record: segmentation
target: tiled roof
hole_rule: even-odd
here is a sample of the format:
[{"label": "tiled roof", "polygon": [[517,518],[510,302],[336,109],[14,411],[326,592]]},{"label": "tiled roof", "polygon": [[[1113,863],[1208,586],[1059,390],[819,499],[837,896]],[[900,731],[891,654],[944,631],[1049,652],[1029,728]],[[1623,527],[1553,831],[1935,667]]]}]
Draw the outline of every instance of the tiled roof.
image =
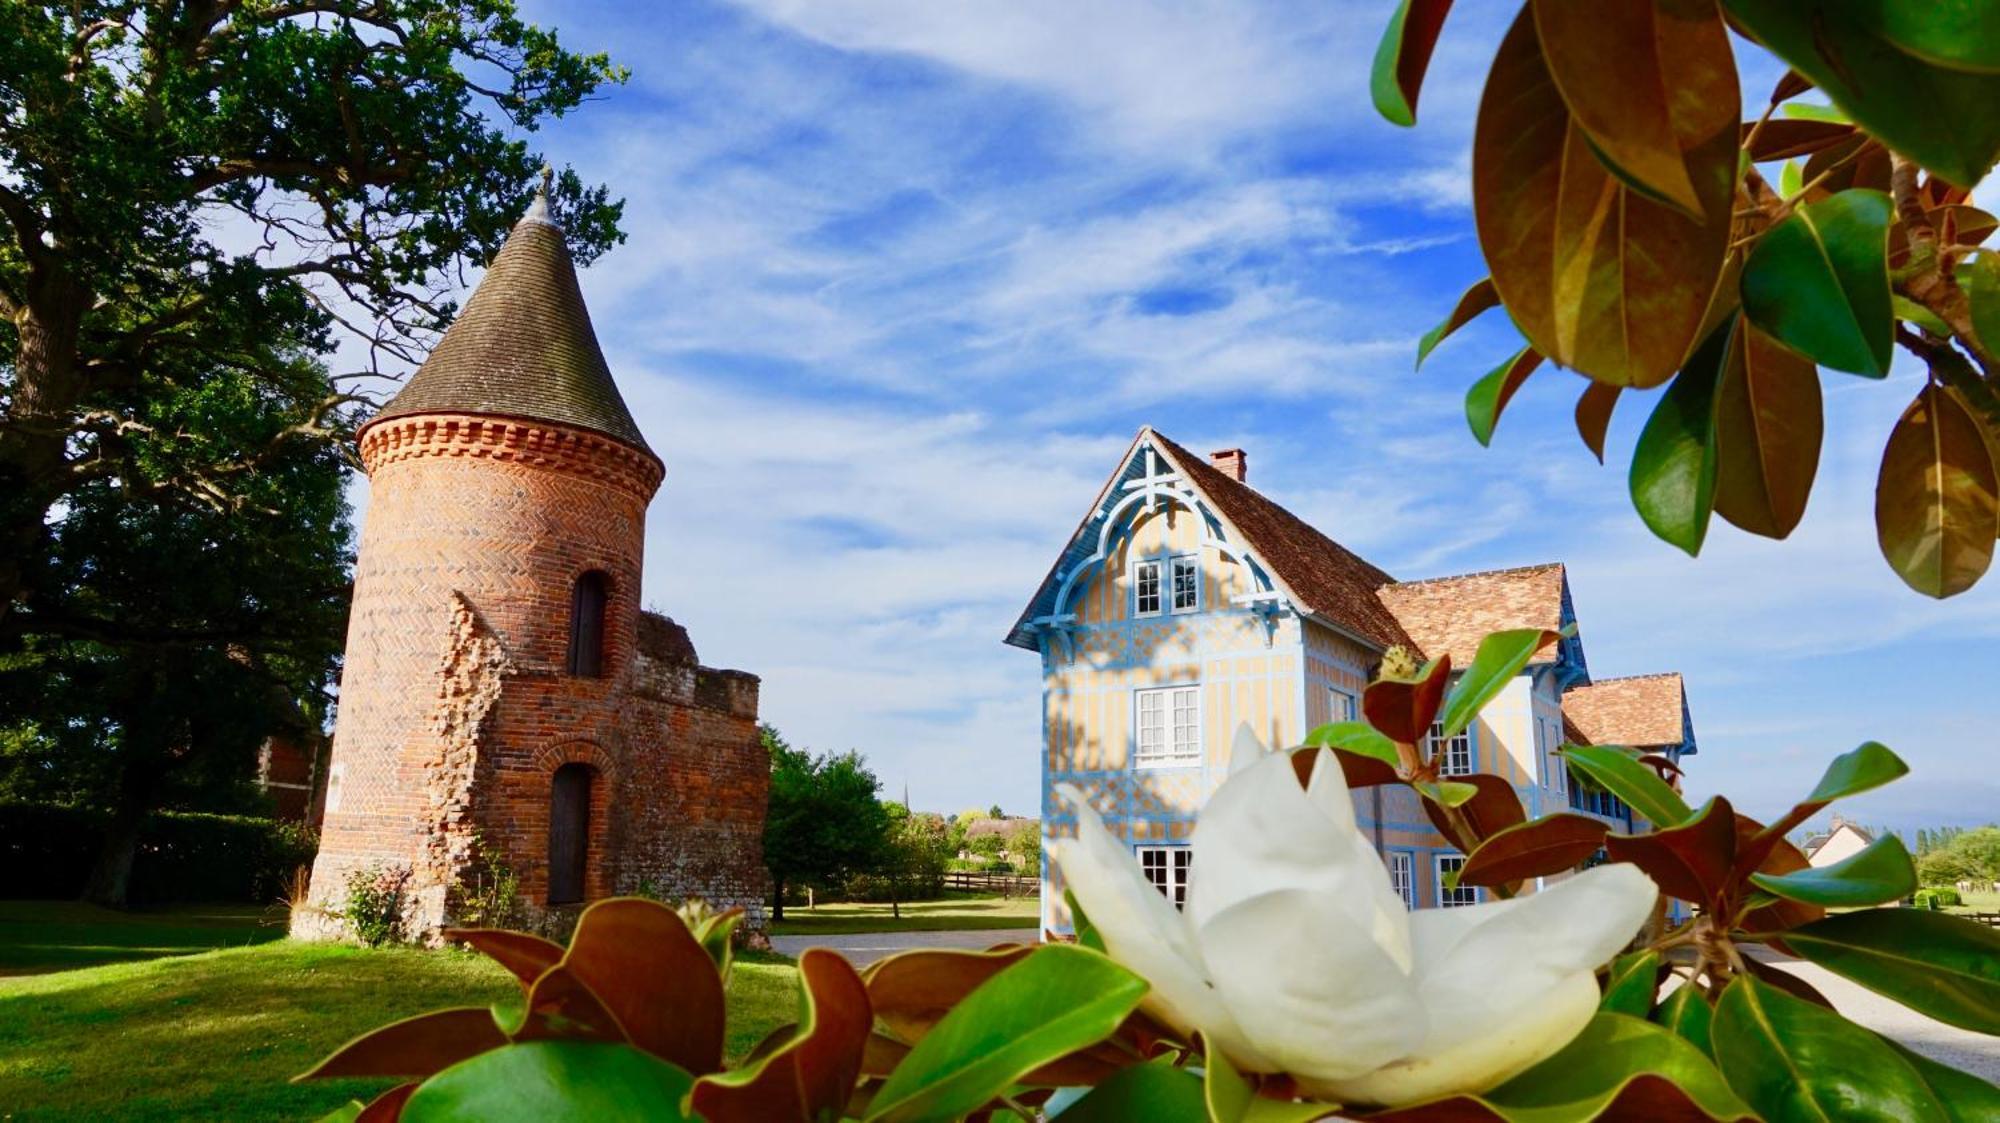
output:
[{"label": "tiled roof", "polygon": [[[1427,658],[1449,654],[1455,666],[1469,666],[1482,639],[1491,632],[1523,628],[1558,630],[1562,625],[1565,571],[1560,562],[1540,565],[1391,584],[1379,589],[1378,596]],[[1553,643],[1538,654],[1535,662],[1555,662],[1559,647]]]},{"label": "tiled roof", "polygon": [[1686,737],[1683,678],[1676,672],[1622,678],[1604,679],[1568,689],[1561,699],[1565,718],[1591,744],[1648,747],[1680,745]]},{"label": "tiled roof", "polygon": [[417,372],[373,420],[424,413],[474,413],[553,422],[595,431],[650,452],[612,377],[595,336],[562,231],[547,218],[546,205],[538,198],[535,206],[517,223],[463,310]]},{"label": "tiled roof", "polygon": [[1244,536],[1246,543],[1300,601],[1300,607],[1382,647],[1412,642],[1397,619],[1377,595],[1377,590],[1395,581],[1390,575],[1346,549],[1249,486],[1212,467],[1208,461],[1155,432],[1151,436],[1176,467],[1213,503],[1219,513]]}]

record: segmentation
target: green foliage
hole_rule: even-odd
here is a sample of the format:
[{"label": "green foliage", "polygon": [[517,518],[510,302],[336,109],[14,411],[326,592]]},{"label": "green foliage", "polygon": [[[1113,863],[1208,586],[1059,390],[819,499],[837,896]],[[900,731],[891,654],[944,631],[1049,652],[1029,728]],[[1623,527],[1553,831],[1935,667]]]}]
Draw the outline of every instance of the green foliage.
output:
[{"label": "green foliage", "polygon": [[799,883],[838,884],[851,874],[872,870],[882,858],[889,831],[889,816],[879,799],[880,783],[858,752],[816,754],[791,747],[772,726],[762,727],[763,742],[771,760],[771,781],[764,835],[764,858],[774,880],[774,919],[781,918],[786,887]]},{"label": "green foliage", "polygon": [[1935,910],[1957,907],[1964,903],[1956,888],[1945,887],[1919,889],[1912,897],[1914,907]]},{"label": "green foliage", "polygon": [[[315,835],[304,825],[261,818],[178,812],[154,812],[145,819],[138,836],[138,849],[132,869],[130,901],[137,904],[183,901],[271,903],[287,888],[296,869],[310,864],[318,844]],[[98,809],[0,800],[0,898],[74,899],[82,893],[111,822],[111,813]]]},{"label": "green foliage", "polygon": [[2000,826],[1989,825],[1969,830],[1946,828],[1933,833],[1931,847],[1918,860],[1919,880],[1926,885],[1951,887],[1964,880],[1983,888],[2000,878]]},{"label": "green foliage", "polygon": [[694,1082],[686,1072],[639,1049],[620,1043],[557,1040],[523,1042],[482,1053],[447,1069],[423,1083],[407,1101],[399,1118],[409,1123],[435,1123],[480,1119],[529,1118],[557,1123],[591,1123],[610,1118],[642,1118],[667,1123],[692,1118],[682,1112],[681,1103]]},{"label": "green foliage", "polygon": [[377,865],[349,872],[341,905],[341,916],[353,936],[365,946],[376,947],[403,939],[403,913],[406,892],[411,873],[406,867]]},{"label": "green foliage", "polygon": [[[1671,384],[1637,445],[1628,481],[1635,508],[1658,537],[1692,554],[1701,550],[1713,512],[1750,533],[1783,539],[1800,523],[1818,468],[1824,421],[1816,366],[1883,379],[1898,344],[1930,369],[1923,392],[1890,434],[1877,484],[1877,537],[1884,557],[1909,586],[1937,598],[1963,592],[1988,570],[2000,528],[2000,343],[2000,265],[1991,252],[1969,255],[1994,232],[1993,217],[1969,204],[2000,152],[2000,25],[1983,4],[1852,3],[1847,0],[1724,0],[1719,4],[1589,5],[1527,0],[1503,38],[1488,75],[1472,142],[1472,203],[1487,272],[1417,344],[1419,365],[1446,336],[1498,303],[1528,342],[1469,389],[1465,412],[1476,439],[1487,444],[1511,395],[1545,357],[1593,380],[1575,408],[1579,435],[1599,461],[1619,390]],[[1387,121],[1414,125],[1416,100],[1450,0],[1403,0],[1389,20],[1374,62],[1370,95]],[[1743,106],[1736,58],[1742,50],[1767,52],[1786,74],[1762,108]],[[1831,106],[1794,101],[1816,88]]]}]

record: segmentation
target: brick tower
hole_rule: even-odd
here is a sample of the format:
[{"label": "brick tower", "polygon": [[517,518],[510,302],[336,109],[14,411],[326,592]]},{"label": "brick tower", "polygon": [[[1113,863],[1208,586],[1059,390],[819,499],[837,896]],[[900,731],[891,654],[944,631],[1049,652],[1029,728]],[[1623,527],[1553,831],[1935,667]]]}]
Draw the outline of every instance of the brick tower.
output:
[{"label": "brick tower", "polygon": [[403,390],[358,432],[359,453],[372,488],[360,545],[320,850],[312,874],[309,908],[295,911],[295,935],[332,938],[345,929],[338,913],[354,871],[408,872],[403,921],[411,937],[426,938],[469,912],[463,882],[474,869],[518,877],[520,922],[533,925],[588,899],[635,890],[748,907],[758,927],[767,882],[760,851],[769,769],[757,735],[757,678],[701,667],[682,628],[639,607],[645,512],[664,475],[614,383],[591,326],[564,238],[538,193],[452,327]]}]

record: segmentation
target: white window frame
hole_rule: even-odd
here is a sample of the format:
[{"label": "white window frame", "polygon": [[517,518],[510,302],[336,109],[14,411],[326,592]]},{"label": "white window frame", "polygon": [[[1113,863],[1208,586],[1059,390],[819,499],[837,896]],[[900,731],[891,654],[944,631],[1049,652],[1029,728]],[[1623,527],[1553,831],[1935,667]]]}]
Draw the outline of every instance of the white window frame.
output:
[{"label": "white window frame", "polygon": [[1329,720],[1334,723],[1359,720],[1360,714],[1360,706],[1359,699],[1353,692],[1342,687],[1329,687],[1330,696],[1329,707]]},{"label": "white window frame", "polygon": [[[1182,554],[1168,557],[1165,571],[1167,582],[1163,590],[1165,594],[1164,602],[1172,614],[1194,613],[1201,611],[1203,575],[1198,554]],[[1192,602],[1185,606],[1180,605],[1178,576],[1183,565],[1193,574]]]},{"label": "white window frame", "polygon": [[[1428,754],[1434,756],[1439,764],[1438,773],[1440,777],[1470,774],[1476,770],[1476,760],[1472,742],[1472,733],[1470,724],[1453,737],[1443,739],[1443,745],[1439,744],[1442,727],[1442,722],[1435,722],[1426,737]],[[1462,761],[1458,754],[1462,751]]]},{"label": "white window frame", "polygon": [[[1131,571],[1132,589],[1132,612],[1135,617],[1151,617],[1163,615],[1166,598],[1165,572],[1162,561],[1158,559],[1143,559],[1133,562]],[[1145,608],[1143,575],[1150,570],[1153,578],[1153,589],[1154,607],[1149,610]]]},{"label": "white window frame", "polygon": [[[1150,768],[1196,766],[1203,762],[1202,690],[1198,684],[1178,685],[1134,690],[1133,695],[1133,725],[1132,760],[1135,768]],[[1162,738],[1158,747],[1149,751],[1146,740],[1146,710],[1149,697],[1159,698]],[[1183,709],[1179,704],[1184,700],[1190,700],[1189,708]],[[1190,715],[1191,721],[1178,720],[1184,714]]]},{"label": "white window frame", "polygon": [[1388,850],[1384,856],[1392,888],[1402,899],[1406,908],[1413,909],[1417,908],[1416,889],[1414,878],[1414,856],[1412,852],[1401,850]]},{"label": "white window frame", "polygon": [[1191,877],[1192,861],[1191,846],[1183,845],[1143,845],[1135,847],[1135,853],[1147,882],[1162,893],[1177,909],[1184,907]]},{"label": "white window frame", "polygon": [[[1448,889],[1445,882],[1446,874],[1453,870],[1462,869],[1466,861],[1466,856],[1457,854],[1435,854],[1433,860],[1434,876],[1437,893],[1437,906],[1443,908],[1468,906],[1480,903],[1480,890],[1476,887],[1461,887],[1457,889]],[[1451,863],[1449,870],[1446,863]]]}]

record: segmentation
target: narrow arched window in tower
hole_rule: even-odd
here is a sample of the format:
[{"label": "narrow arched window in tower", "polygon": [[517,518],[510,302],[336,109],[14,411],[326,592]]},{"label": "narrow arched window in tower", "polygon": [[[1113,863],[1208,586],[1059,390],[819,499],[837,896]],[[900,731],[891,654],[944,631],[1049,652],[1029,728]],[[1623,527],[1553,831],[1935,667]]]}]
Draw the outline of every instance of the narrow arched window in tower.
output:
[{"label": "narrow arched window in tower", "polygon": [[550,806],[548,904],[554,905],[578,902],[585,898],[592,777],[592,768],[586,764],[572,763],[559,768],[553,773]]},{"label": "narrow arched window in tower", "polygon": [[573,592],[571,629],[567,665],[571,676],[596,678],[602,676],[605,613],[608,600],[608,579],[602,571],[589,571],[578,577]]}]

